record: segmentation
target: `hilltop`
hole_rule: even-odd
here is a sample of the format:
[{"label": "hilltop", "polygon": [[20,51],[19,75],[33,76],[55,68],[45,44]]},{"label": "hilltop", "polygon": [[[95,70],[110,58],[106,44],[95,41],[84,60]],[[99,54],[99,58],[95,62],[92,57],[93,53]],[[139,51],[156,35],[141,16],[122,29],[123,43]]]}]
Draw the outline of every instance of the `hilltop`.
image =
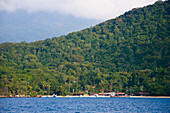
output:
[{"label": "hilltop", "polygon": [[169,25],[169,1],[162,2],[160,1],[154,4],[142,8],[134,9],[118,17],[99,24],[93,27],[85,29],[81,31],[71,33],[66,36],[56,37],[49,39],[28,43],[24,42],[20,43],[4,43],[0,44],[0,94],[7,94],[5,95],[14,94],[29,94],[32,96],[39,94],[54,94],[65,95],[69,94],[74,90],[76,92],[88,91],[88,93],[99,92],[103,91],[108,92],[112,91],[119,92],[133,93],[137,94],[140,92],[146,91],[148,95],[170,95],[170,85],[169,76],[170,72],[169,63],[169,52],[170,42],[169,38],[170,34]]}]

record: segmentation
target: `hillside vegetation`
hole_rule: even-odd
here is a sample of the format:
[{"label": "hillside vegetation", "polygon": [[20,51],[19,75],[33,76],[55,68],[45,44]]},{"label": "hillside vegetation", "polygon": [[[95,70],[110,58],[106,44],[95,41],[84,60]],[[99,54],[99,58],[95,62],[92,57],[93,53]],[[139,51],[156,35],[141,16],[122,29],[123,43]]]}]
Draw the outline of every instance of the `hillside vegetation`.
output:
[{"label": "hillside vegetation", "polygon": [[169,40],[170,33],[169,16],[170,8],[169,1],[162,2],[161,1],[143,8],[134,9],[114,19],[102,23],[90,28],[85,29],[81,31],[68,34],[67,36],[55,37],[51,39],[29,43],[24,42],[18,43],[4,43],[0,44],[0,94],[10,95],[23,94],[34,96],[38,94],[53,94],[64,95],[71,94],[72,91],[79,92],[88,91],[88,93],[99,92],[108,92],[112,91],[117,92],[136,93],[146,91],[148,95],[170,95],[170,61],[169,63],[170,55],[170,38]]}]

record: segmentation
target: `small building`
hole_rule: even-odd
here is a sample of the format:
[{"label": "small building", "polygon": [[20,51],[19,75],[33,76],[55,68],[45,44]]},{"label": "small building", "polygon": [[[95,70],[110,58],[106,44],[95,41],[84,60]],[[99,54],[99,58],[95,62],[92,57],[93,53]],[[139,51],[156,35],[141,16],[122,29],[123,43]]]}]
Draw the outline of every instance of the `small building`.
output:
[{"label": "small building", "polygon": [[76,96],[83,96],[87,93],[83,92],[78,92],[80,93],[74,93],[71,95]]},{"label": "small building", "polygon": [[130,96],[135,96],[135,94],[134,93],[130,93]]},{"label": "small building", "polygon": [[116,92],[110,92],[106,93],[99,93],[98,96],[109,96],[113,95],[114,97],[115,93]]},{"label": "small building", "polygon": [[115,92],[111,92],[110,96],[115,96]]},{"label": "small building", "polygon": [[123,92],[118,92],[120,93],[115,93],[115,96],[125,96],[127,95]]},{"label": "small building", "polygon": [[90,96],[94,96],[98,93],[93,92]]},{"label": "small building", "polygon": [[15,97],[19,98],[21,96],[19,95],[15,95]]},{"label": "small building", "polygon": [[88,97],[89,95],[87,93],[82,96]]},{"label": "small building", "polygon": [[142,92],[138,92],[137,96],[145,96],[146,95],[146,91]]},{"label": "small building", "polygon": [[35,97],[40,97],[41,99],[42,95],[38,95]]}]

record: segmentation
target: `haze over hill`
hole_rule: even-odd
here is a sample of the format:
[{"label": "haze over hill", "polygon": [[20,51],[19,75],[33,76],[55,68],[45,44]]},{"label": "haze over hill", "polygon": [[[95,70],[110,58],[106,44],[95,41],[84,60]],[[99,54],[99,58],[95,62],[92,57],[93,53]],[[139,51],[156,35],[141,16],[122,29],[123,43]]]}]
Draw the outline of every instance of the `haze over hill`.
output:
[{"label": "haze over hill", "polygon": [[169,62],[170,42],[169,38],[170,34],[169,27],[169,10],[170,6],[169,1],[163,2],[159,1],[152,5],[142,8],[134,9],[114,19],[112,19],[92,27],[60,37],[29,43],[24,42],[20,43],[6,43],[0,44],[0,89],[0,94],[7,94],[5,95],[14,94],[29,94],[34,97],[38,94],[55,94],[64,95],[71,94],[73,89],[77,92],[87,91],[88,93],[99,92],[103,91],[108,92],[112,91],[117,92],[122,92],[139,94],[139,92],[147,91],[147,95],[170,95],[170,82],[169,77],[170,73]]},{"label": "haze over hill", "polygon": [[78,18],[76,18],[70,15],[52,14],[43,12],[31,13],[27,13],[26,11],[20,10],[18,10],[12,13],[9,13],[5,11],[0,11],[0,18],[1,16],[0,25],[0,43],[5,42],[19,42],[23,41],[30,42],[41,40],[43,40],[47,38],[51,38],[52,37],[57,36],[57,37],[62,35],[67,34],[76,30],[76,31],[81,30],[88,27],[95,25],[95,24],[100,22],[100,20]]},{"label": "haze over hill", "polygon": [[33,0],[0,0],[0,43],[7,42],[19,42],[23,41],[30,42],[41,40],[43,40],[47,38],[56,37],[67,34],[74,31],[78,31],[95,25],[106,20],[117,17],[118,16],[126,11],[131,10],[132,8],[145,6],[149,4],[153,4],[155,0],[129,0],[131,1],[125,0],[70,0]]}]

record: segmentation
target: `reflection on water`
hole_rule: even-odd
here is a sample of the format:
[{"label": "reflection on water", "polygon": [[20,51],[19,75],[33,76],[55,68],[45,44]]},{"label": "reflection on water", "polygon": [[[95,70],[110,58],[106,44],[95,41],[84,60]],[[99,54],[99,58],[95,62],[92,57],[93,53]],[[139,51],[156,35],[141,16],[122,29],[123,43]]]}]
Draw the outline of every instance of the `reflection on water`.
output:
[{"label": "reflection on water", "polygon": [[0,98],[0,112],[58,112],[56,113],[65,112],[70,112],[68,113],[83,112],[109,112],[152,112],[169,113],[170,111],[170,99],[144,99],[121,98]]}]

